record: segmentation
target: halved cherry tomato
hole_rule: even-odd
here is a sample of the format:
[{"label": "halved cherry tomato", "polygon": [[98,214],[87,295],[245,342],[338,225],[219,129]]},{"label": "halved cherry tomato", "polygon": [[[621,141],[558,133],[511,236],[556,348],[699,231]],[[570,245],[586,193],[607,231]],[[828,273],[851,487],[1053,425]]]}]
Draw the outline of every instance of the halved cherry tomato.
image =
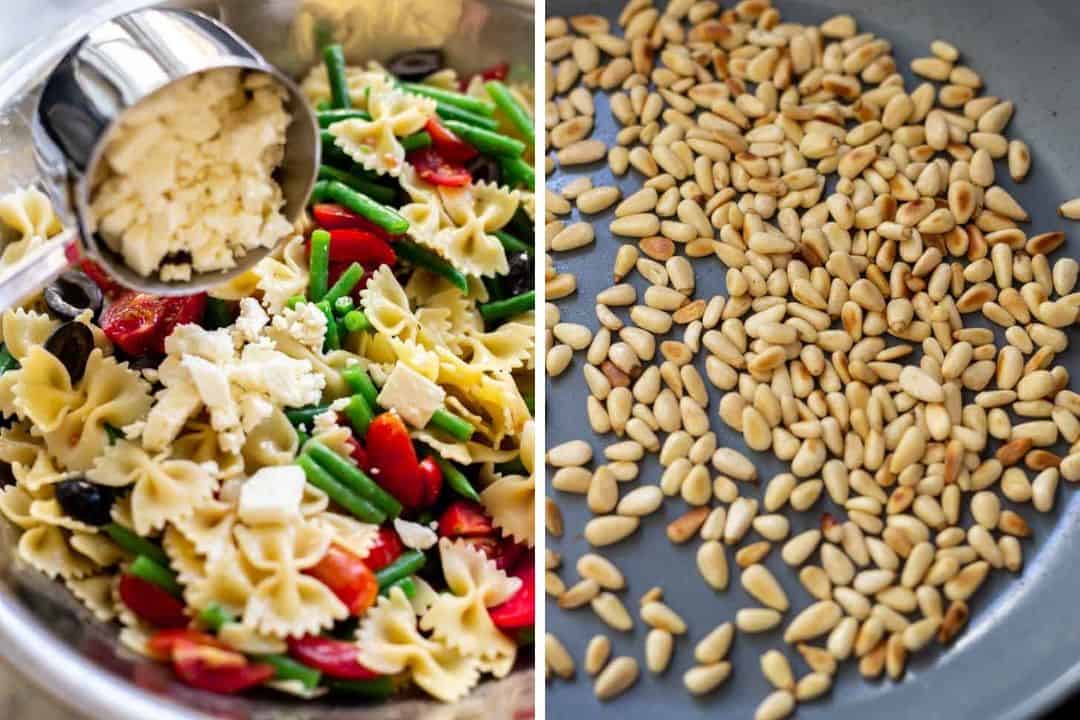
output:
[{"label": "halved cherry tomato", "polygon": [[350,680],[369,680],[381,677],[379,673],[369,669],[360,663],[361,648],[352,643],[321,636],[310,635],[300,638],[288,638],[289,654],[295,659],[310,667],[317,669],[329,677]]},{"label": "halved cherry tomato", "polygon": [[518,629],[535,625],[535,580],[534,561],[520,562],[512,575],[522,580],[522,586],[513,596],[501,604],[490,609],[489,614],[496,627],[504,630],[511,629]]},{"label": "halved cherry tomato", "polygon": [[346,606],[352,615],[361,615],[374,604],[378,594],[378,583],[373,572],[363,560],[353,553],[335,544],[331,544],[322,559],[315,565],[304,571],[328,587]]},{"label": "halved cherry tomato", "polygon": [[101,315],[100,326],[107,337],[129,355],[137,356],[152,352],[160,353],[164,351],[164,342],[177,325],[199,321],[205,310],[207,299],[206,293],[177,297],[160,297],[141,293],[127,292],[108,305]]},{"label": "halved cherry tomato", "polygon": [[448,187],[462,187],[468,185],[472,179],[470,174],[463,164],[445,157],[434,147],[426,147],[408,153],[407,158],[408,162],[414,166],[422,179],[432,184]]},{"label": "halved cherry tomato", "polygon": [[390,241],[393,236],[389,234],[381,227],[340,205],[329,203],[320,203],[314,205],[311,210],[313,218],[318,225],[326,230],[345,229],[354,229],[366,231],[386,241]]},{"label": "halved cherry tomato", "polygon": [[385,412],[375,417],[371,423],[365,438],[365,445],[372,468],[371,473],[375,481],[408,509],[416,509],[422,506],[425,497],[424,488],[419,477],[419,462],[407,428],[399,416],[392,412]]},{"label": "halved cherry tomato", "polygon": [[423,506],[427,507],[433,505],[438,500],[443,484],[443,474],[440,467],[433,457],[429,456],[419,463],[419,476],[421,484],[424,489],[424,499]]},{"label": "halved cherry tomato", "polygon": [[378,539],[376,543],[370,550],[368,556],[364,559],[365,563],[373,572],[377,572],[397,559],[404,551],[404,546],[394,530],[390,528],[380,528],[378,532]]},{"label": "halved cherry tomato", "polygon": [[517,565],[524,550],[522,546],[505,539],[501,540],[493,536],[465,536],[460,538],[465,543],[484,554],[490,560],[494,562],[497,568],[508,572]]},{"label": "halved cherry tomato", "polygon": [[466,500],[456,500],[445,509],[438,521],[439,529],[439,534],[445,537],[482,536],[489,536],[493,534],[494,530],[491,520],[484,512],[482,506],[477,503]]},{"label": "halved cherry tomato", "polygon": [[207,645],[194,643],[184,640],[177,640],[174,645],[172,656],[174,669],[178,676],[188,685],[195,688],[221,694],[229,694],[236,693],[261,684],[275,676],[275,668],[266,664],[251,663],[240,653]]},{"label": "halved cherry tomato", "polygon": [[210,646],[228,650],[229,648],[215,637],[201,631],[186,627],[171,629],[161,630],[153,634],[148,640],[146,644],[148,651],[155,657],[166,659],[170,659],[178,642],[185,641],[191,643]]},{"label": "halved cherry tomato", "polygon": [[396,261],[396,254],[388,242],[374,233],[354,228],[339,228],[330,231],[331,240],[329,257],[332,262],[338,262],[347,263],[358,262],[366,268],[374,268],[384,264],[389,265],[394,265]]},{"label": "halved cherry tomato", "polygon": [[130,574],[123,574],[119,582],[118,590],[121,600],[135,615],[155,626],[165,628],[177,628],[186,626],[191,619],[184,613],[184,604],[159,586]]},{"label": "halved cherry tomato", "polygon": [[472,146],[446,127],[436,118],[430,118],[427,123],[425,129],[431,137],[433,146],[446,159],[457,162],[466,163],[480,153]]}]

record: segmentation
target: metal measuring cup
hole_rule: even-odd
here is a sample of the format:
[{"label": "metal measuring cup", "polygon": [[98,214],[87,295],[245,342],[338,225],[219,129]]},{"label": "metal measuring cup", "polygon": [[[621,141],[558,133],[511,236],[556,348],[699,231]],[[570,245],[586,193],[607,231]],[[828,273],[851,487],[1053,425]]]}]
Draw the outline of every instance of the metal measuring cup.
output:
[{"label": "metal measuring cup", "polygon": [[158,295],[182,295],[208,290],[249,269],[272,250],[264,247],[247,252],[231,270],[194,274],[188,281],[162,281],[153,275],[143,278],[89,229],[90,190],[109,141],[123,114],[148,96],[177,81],[208,70],[236,68],[266,73],[287,90],[286,108],[293,119],[288,127],[283,159],[275,175],[283,191],[285,217],[294,222],[302,212],[315,181],[321,154],[319,123],[298,87],[231,30],[204,14],[186,10],[147,8],[120,15],[91,31],[65,55],[46,80],[33,121],[34,157],[53,203],[68,229],[0,276],[0,310],[14,306],[49,283],[70,266],[73,247],[79,247],[83,255],[101,264],[109,274],[133,289]]}]

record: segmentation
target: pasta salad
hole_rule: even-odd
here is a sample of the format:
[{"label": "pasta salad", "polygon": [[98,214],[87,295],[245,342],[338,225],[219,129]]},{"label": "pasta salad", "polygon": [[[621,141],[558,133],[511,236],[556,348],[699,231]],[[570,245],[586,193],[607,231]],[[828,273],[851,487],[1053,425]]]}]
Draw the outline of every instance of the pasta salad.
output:
[{"label": "pasta salad", "polygon": [[[440,51],[409,53],[381,66],[347,67],[336,45],[302,84],[324,127],[323,163],[307,216],[271,256],[210,294],[160,298],[126,290],[86,258],[27,305],[0,315],[1,513],[18,528],[17,558],[67,586],[100,622],[118,622],[126,647],[171,664],[180,680],[198,689],[229,694],[264,686],[309,699],[332,691],[381,700],[414,686],[447,703],[463,697],[485,675],[504,677],[514,666],[521,646],[531,645],[534,618],[533,455],[533,194],[531,89],[507,84],[505,65],[465,79],[444,67]],[[2,268],[62,230],[44,195],[32,186],[1,198]]]}]

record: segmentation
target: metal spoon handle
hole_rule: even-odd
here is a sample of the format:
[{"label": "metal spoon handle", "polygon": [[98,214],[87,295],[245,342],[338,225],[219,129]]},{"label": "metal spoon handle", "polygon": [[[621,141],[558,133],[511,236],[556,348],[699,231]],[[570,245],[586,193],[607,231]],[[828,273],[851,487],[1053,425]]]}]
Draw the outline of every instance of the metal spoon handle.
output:
[{"label": "metal spoon handle", "polygon": [[44,245],[28,254],[12,267],[0,274],[0,313],[21,304],[48,285],[71,266],[68,254],[68,249],[77,243],[78,235],[74,229],[70,229],[51,239]]}]

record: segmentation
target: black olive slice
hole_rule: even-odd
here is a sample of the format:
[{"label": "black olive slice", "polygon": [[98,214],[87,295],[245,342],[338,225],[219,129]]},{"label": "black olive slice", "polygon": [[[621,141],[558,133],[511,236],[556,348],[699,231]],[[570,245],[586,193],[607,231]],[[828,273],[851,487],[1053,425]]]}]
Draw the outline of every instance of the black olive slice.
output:
[{"label": "black olive slice", "polygon": [[513,296],[519,295],[533,288],[534,280],[534,267],[530,255],[524,252],[508,254],[508,261],[509,269],[503,284],[508,295]]},{"label": "black olive slice", "polygon": [[80,476],[59,482],[55,486],[55,497],[63,511],[72,518],[87,525],[101,526],[111,522],[111,508],[115,499],[115,491],[111,488],[90,482],[84,477]]},{"label": "black olive slice", "polygon": [[100,312],[103,302],[103,294],[98,285],[84,273],[77,271],[68,271],[61,275],[44,289],[44,300],[50,311],[62,320],[71,320],[86,310],[91,310],[95,319]]},{"label": "black olive slice", "polygon": [[423,79],[442,68],[444,64],[444,56],[442,51],[438,49],[424,49],[406,52],[396,55],[388,62],[387,70],[403,81],[418,81]]},{"label": "black olive slice", "polygon": [[46,350],[55,356],[66,368],[70,376],[72,384],[78,382],[84,375],[88,358],[95,346],[92,332],[86,324],[74,321],[70,321],[59,326],[47,340],[44,346]]}]

